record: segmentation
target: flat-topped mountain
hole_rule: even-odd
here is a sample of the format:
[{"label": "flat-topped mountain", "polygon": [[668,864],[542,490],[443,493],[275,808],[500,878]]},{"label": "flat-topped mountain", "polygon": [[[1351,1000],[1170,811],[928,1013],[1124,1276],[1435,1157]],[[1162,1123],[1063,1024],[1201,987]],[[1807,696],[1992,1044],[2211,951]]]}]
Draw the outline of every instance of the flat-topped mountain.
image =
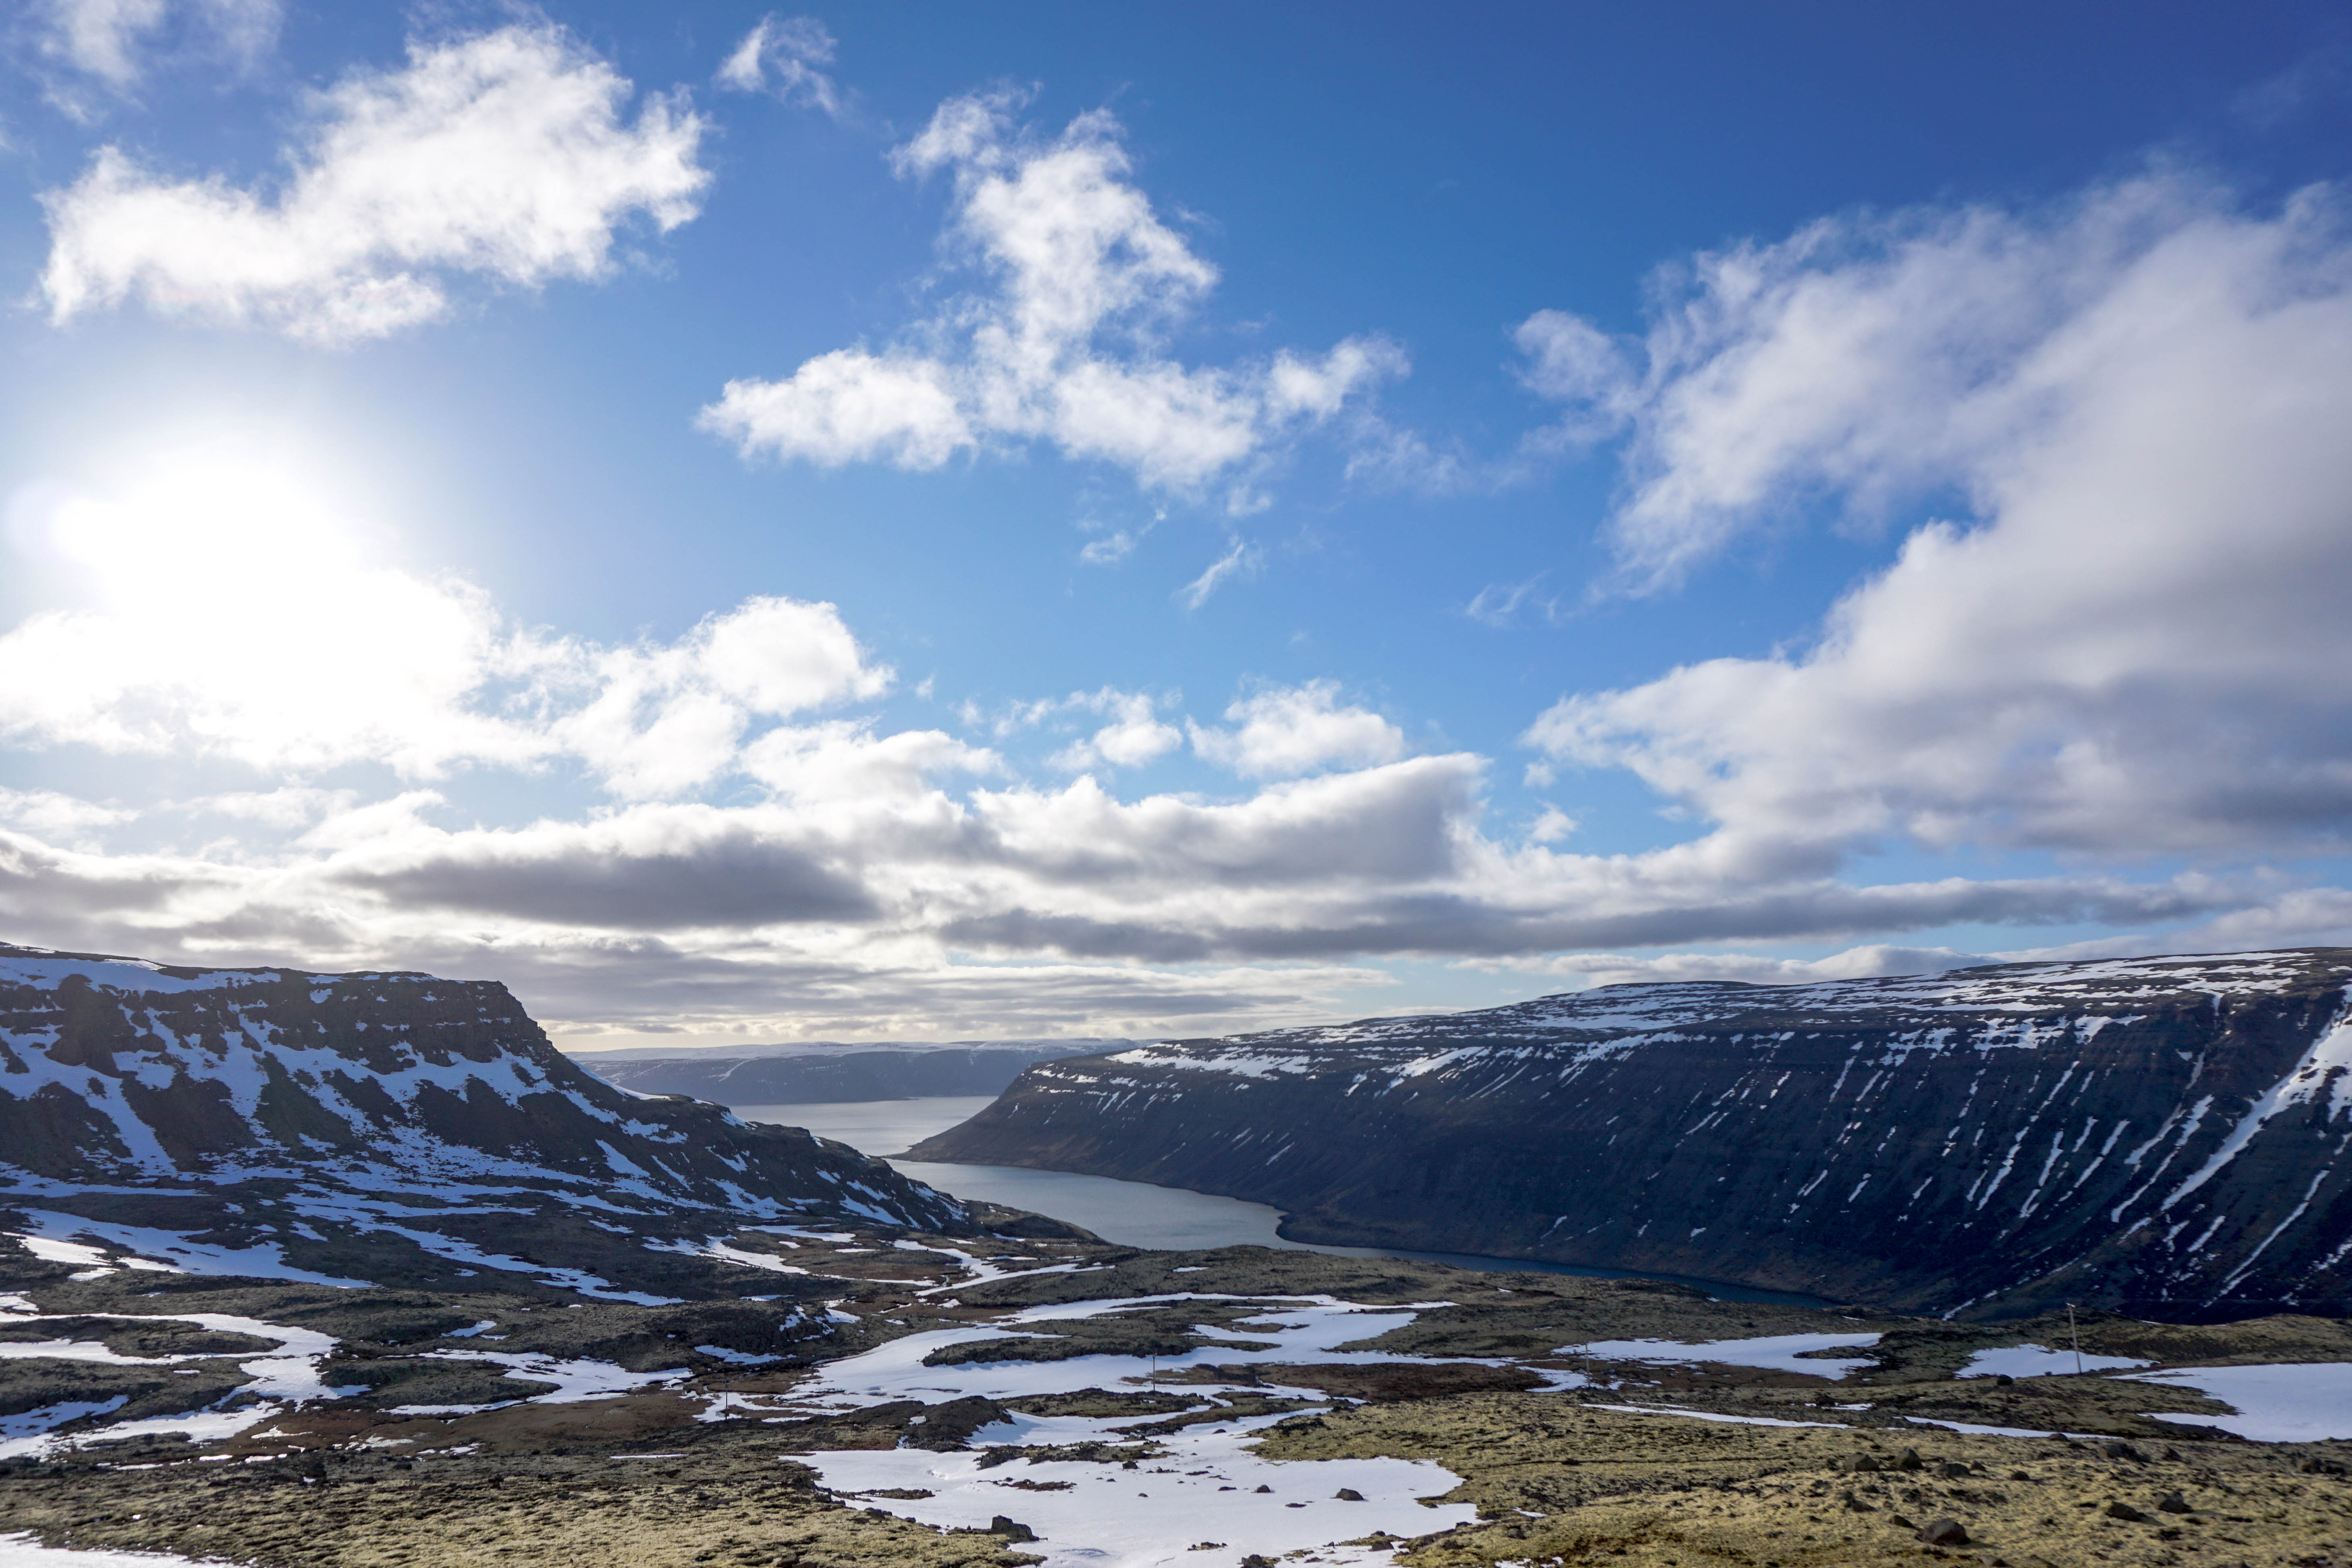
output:
[{"label": "flat-topped mountain", "polygon": [[635,1094],[599,1080],[556,1050],[503,986],[401,973],[317,974],[282,969],[201,970],[0,945],[0,1229],[108,1240],[131,1254],[221,1271],[467,1287],[513,1289],[515,1272],[618,1295],[700,1295],[713,1287],[712,1239],[751,1223],[883,1223],[953,1235],[975,1228],[963,1205],[845,1146],[795,1129],[747,1124],[717,1106]]},{"label": "flat-topped mountain", "polygon": [[2325,949],[2210,957],[1989,966],[1932,976],[1798,985],[1622,984],[1484,1011],[1164,1043],[1033,1066],[986,1111],[910,1152],[917,1160],[1026,1165],[1138,1180],[1266,1202],[1290,1213],[1283,1233],[1305,1241],[1397,1246],[1664,1272],[1976,1317],[2074,1300],[2164,1317],[2231,1318],[2282,1308],[2343,1313],[2352,1302],[2352,950]]},{"label": "flat-topped mountain", "polygon": [[1126,1039],[993,1040],[940,1043],[813,1044],[723,1051],[687,1047],[585,1054],[575,1059],[605,1081],[640,1092],[685,1095],[730,1106],[831,1103],[939,1096],[992,1096],[1004,1090],[1026,1066],[1040,1060],[1122,1049],[1138,1042]]}]

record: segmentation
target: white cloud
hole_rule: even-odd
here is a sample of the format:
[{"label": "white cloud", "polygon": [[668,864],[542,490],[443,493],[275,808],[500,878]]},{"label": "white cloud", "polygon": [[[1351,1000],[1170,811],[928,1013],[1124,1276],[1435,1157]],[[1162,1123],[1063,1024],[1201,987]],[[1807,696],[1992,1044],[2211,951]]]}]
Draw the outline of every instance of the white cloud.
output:
[{"label": "white cloud", "polygon": [[700,421],[744,451],[824,464],[881,460],[922,469],[992,442],[1048,441],[1067,456],[1125,468],[1147,487],[1190,491],[1238,471],[1302,429],[1328,420],[1379,381],[1405,373],[1403,354],[1382,338],[1349,338],[1318,357],[1282,350],[1263,361],[1227,368],[1189,367],[1166,354],[1161,339],[1215,283],[1217,272],[1161,220],[1135,184],[1117,121],[1102,111],[1082,116],[1051,142],[1030,138],[1013,122],[1013,100],[1002,96],[952,99],[893,158],[902,174],[953,174],[956,206],[950,232],[993,286],[959,300],[914,335],[919,346],[837,350],[806,362],[784,381],[731,380]]},{"label": "white cloud", "polygon": [[1576,819],[1550,805],[1546,805],[1536,821],[1528,829],[1528,837],[1529,843],[1547,844],[1558,842],[1572,836],[1581,825]]},{"label": "white cloud", "polygon": [[1175,595],[1187,609],[1197,610],[1227,581],[1240,577],[1253,576],[1262,568],[1263,555],[1258,547],[1236,536],[1231,540],[1227,550],[1206,568],[1201,575],[1179,590]]},{"label": "white cloud", "polygon": [[43,55],[120,90],[135,85],[142,74],[141,46],[163,25],[167,8],[165,0],[51,0],[32,9],[40,23],[39,47]]},{"label": "white cloud", "polygon": [[1149,527],[1139,530],[1118,529],[1087,541],[1079,550],[1079,560],[1084,563],[1095,565],[1113,565],[1131,554],[1139,542],[1143,533],[1149,531]]},{"label": "white cloud", "polygon": [[1843,597],[1811,648],[1700,663],[1624,690],[1570,697],[1543,714],[1526,739],[1558,761],[1628,767],[1672,800],[1715,823],[1721,854],[1822,867],[1872,841],[2050,848],[2109,856],[2341,853],[2352,819],[2352,254],[2337,195],[2315,188],[2267,216],[2235,211],[2219,192],[2156,175],[2046,215],[1959,212],[1815,226],[1780,247],[1753,246],[1700,267],[1701,292],[1656,328],[1622,536],[1643,570],[1666,571],[1811,495],[1869,508],[1941,484],[1969,497],[1978,521],[1918,527],[1893,563]]},{"label": "white cloud", "polygon": [[785,102],[804,101],[837,118],[845,107],[835,80],[820,68],[834,62],[837,43],[818,20],[805,16],[781,18],[771,13],[760,21],[724,61],[713,79],[722,87],[740,91],[771,92]]},{"label": "white cloud", "polygon": [[1183,743],[1183,731],[1158,718],[1156,700],[1148,694],[1123,692],[1107,687],[1092,694],[1075,694],[1064,704],[1066,710],[1081,709],[1107,716],[1109,721],[1055,754],[1051,763],[1071,773],[1097,768],[1133,768],[1145,766]]},{"label": "white cloud", "polygon": [[274,197],[215,178],[184,182],[147,172],[118,147],[103,147],[74,185],[42,194],[53,240],[41,284],[56,322],[138,297],[152,311],[223,324],[263,327],[325,344],[383,336],[448,313],[448,275],[475,274],[520,288],[606,274],[616,227],[638,213],[665,231],[693,217],[709,174],[696,161],[703,122],[665,99],[648,99],[631,125],[620,118],[631,84],[555,26],[520,25],[441,45],[414,44],[403,70],[355,73],[318,96],[315,119],[301,145],[287,150],[293,174]]},{"label": "white cloud", "polygon": [[92,830],[135,820],[140,813],[101,805],[54,791],[0,789],[0,819],[50,841],[81,845],[92,842]]},{"label": "white cloud", "polygon": [[347,789],[333,790],[307,786],[289,785],[268,791],[226,792],[176,803],[177,809],[193,816],[218,816],[251,821],[282,830],[293,830],[306,826],[321,817],[351,811],[358,802],[357,793]]},{"label": "white cloud", "polygon": [[1292,776],[1334,763],[1360,766],[1393,761],[1403,752],[1403,734],[1393,723],[1368,709],[1339,705],[1336,681],[1313,680],[1294,688],[1270,688],[1229,705],[1223,718],[1238,727],[1229,731],[1192,726],[1192,747],[1204,758],[1248,777]]},{"label": "white cloud", "polygon": [[1737,983],[1780,985],[1936,973],[1999,962],[1994,958],[1965,953],[1948,948],[1917,948],[1874,944],[1849,949],[1814,961],[1720,952],[1678,952],[1646,958],[1610,953],[1565,954],[1545,963],[1539,972],[1558,975],[1587,975],[1598,985],[1644,983]]},{"label": "white cloud", "polygon": [[1517,584],[1488,584],[1464,608],[1464,614],[1479,623],[1500,630],[1513,625],[1524,605],[1532,608],[1548,623],[1558,624],[1561,617],[1558,595],[1539,595],[1545,574],[1540,573]]},{"label": "white cloud", "polygon": [[129,98],[159,63],[226,65],[238,70],[251,70],[274,46],[282,18],[280,0],[36,0],[23,9],[49,100],[74,119],[95,120],[110,100]]},{"label": "white cloud", "polygon": [[935,469],[977,439],[959,402],[950,370],[935,361],[907,354],[873,355],[861,350],[837,350],[805,362],[791,379],[780,382],[739,379],[727,383],[719,401],[701,411],[702,426],[737,439],[745,447],[828,467],[881,459],[909,469]]},{"label": "white cloud", "polygon": [[677,642],[590,649],[565,645],[547,688],[589,692],[585,702],[546,726],[547,739],[587,761],[617,794],[635,797],[669,795],[700,786],[735,764],[741,735],[753,721],[881,695],[895,679],[889,668],[870,665],[832,605],[757,597],[722,616],[711,616]]}]

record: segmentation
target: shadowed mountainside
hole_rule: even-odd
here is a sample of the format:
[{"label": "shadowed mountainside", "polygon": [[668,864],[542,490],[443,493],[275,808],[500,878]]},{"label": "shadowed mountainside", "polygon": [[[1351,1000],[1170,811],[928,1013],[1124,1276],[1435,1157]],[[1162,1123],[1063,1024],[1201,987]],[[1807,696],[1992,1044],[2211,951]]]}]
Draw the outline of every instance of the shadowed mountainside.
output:
[{"label": "shadowed mountainside", "polygon": [[2074,1300],[2164,1318],[2218,1319],[2284,1309],[2342,1313],[2352,1302],[2352,1026],[2346,1012],[2352,949],[2214,957],[1999,965],[1930,976],[1791,986],[1623,984],[1478,1012],[1174,1042],[1034,1066],[982,1114],[910,1151],[913,1160],[1024,1165],[1145,1181],[1265,1202],[1290,1212],[1283,1233],[1296,1239],[1470,1252],[1710,1278],[1907,1309],[1991,1316]]}]

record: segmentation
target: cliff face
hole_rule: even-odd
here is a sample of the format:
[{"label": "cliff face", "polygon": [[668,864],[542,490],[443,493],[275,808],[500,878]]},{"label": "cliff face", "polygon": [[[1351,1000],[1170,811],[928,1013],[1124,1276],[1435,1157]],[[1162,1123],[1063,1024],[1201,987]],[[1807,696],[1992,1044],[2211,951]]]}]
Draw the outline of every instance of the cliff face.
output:
[{"label": "cliff face", "polygon": [[193,1268],[449,1284],[509,1269],[563,1282],[597,1279],[619,1296],[703,1292],[705,1237],[751,1223],[873,1221],[952,1233],[972,1228],[961,1205],[847,1148],[798,1130],[745,1124],[717,1106],[641,1097],[598,1080],[555,1050],[503,986],[411,974],[171,969],[129,960],[0,946],[0,1228],[100,1237]]},{"label": "cliff face", "polygon": [[1995,966],[1930,977],[1779,987],[1721,984],[1614,986],[1487,1011],[1155,1045],[1034,1067],[982,1114],[911,1151],[917,1160],[1028,1165],[1135,1179],[1263,1201],[1291,1212],[1284,1233],[1298,1239],[1450,1250],[1685,1274],[1910,1309],[1989,1316],[2071,1300],[2158,1316],[2223,1319],[2282,1308],[2341,1312],[2352,1307],[2352,949],[2219,957]]}]

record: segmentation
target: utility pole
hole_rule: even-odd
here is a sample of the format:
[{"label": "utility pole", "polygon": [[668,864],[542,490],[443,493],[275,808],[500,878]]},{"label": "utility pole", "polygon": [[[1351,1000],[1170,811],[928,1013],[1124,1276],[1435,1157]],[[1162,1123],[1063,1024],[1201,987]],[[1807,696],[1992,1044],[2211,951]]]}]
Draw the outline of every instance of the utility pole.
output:
[{"label": "utility pole", "polygon": [[2074,1304],[2069,1301],[2068,1308],[2070,1336],[2075,1365],[2075,1370],[2078,1375],[2082,1374],[2083,1369],[2078,1331],[2076,1326]]}]

